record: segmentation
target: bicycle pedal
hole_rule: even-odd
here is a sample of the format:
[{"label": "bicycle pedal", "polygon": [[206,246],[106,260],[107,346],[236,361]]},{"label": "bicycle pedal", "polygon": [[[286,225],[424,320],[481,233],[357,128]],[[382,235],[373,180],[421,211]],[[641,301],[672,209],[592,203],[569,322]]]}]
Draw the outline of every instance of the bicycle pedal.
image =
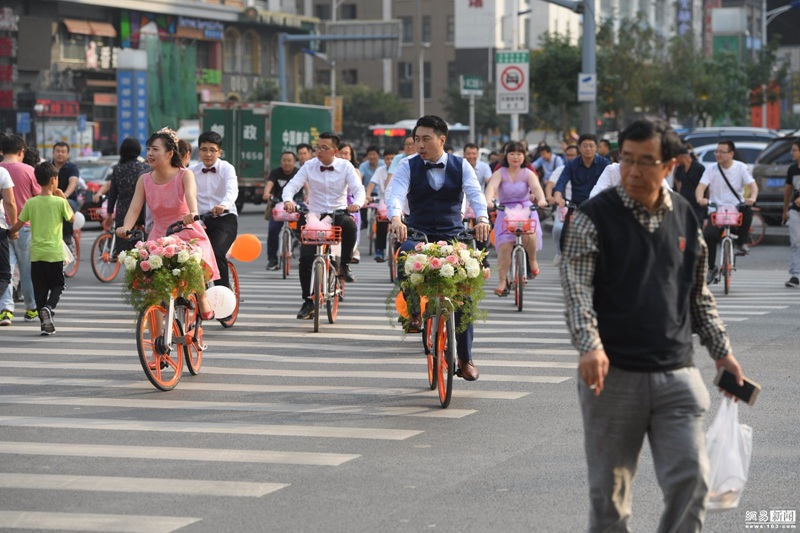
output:
[{"label": "bicycle pedal", "polygon": [[202,345],[197,345],[197,349],[200,351],[205,351],[207,348],[207,344],[203,343]]}]

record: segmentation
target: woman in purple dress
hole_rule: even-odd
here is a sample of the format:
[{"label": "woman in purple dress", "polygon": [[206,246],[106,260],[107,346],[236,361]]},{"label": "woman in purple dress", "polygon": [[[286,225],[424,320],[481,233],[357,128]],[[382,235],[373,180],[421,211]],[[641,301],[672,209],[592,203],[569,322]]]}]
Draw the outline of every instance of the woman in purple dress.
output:
[{"label": "woman in purple dress", "polygon": [[499,204],[506,206],[507,211],[498,211],[495,226],[495,245],[498,257],[498,270],[499,282],[494,292],[499,296],[508,296],[507,277],[511,259],[511,250],[516,239],[515,235],[504,228],[503,221],[512,209],[525,208],[524,218],[529,218],[535,221],[536,233],[523,235],[523,244],[526,250],[531,271],[533,278],[540,273],[535,251],[542,248],[542,237],[538,214],[527,209],[535,201],[541,209],[547,206],[544,194],[536,174],[527,167],[527,154],[524,146],[518,142],[508,142],[506,152],[498,170],[493,173],[486,186],[485,192],[487,203],[491,209],[495,198]]}]

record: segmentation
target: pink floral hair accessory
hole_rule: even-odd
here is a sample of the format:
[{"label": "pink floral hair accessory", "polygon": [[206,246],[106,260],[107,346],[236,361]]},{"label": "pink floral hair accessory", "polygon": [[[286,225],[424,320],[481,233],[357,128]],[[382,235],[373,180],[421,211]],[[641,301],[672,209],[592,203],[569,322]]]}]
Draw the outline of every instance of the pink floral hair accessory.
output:
[{"label": "pink floral hair accessory", "polygon": [[179,139],[176,132],[168,127],[163,127],[155,133],[159,134],[163,134],[168,136],[172,140],[177,150]]}]

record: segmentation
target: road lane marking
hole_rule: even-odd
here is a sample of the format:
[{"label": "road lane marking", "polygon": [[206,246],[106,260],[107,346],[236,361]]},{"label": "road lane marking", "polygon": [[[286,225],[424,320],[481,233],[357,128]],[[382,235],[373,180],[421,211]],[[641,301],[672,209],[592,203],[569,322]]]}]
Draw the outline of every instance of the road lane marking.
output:
[{"label": "road lane marking", "polygon": [[[453,418],[462,418],[476,412],[472,409],[448,409],[444,410],[439,407],[382,407],[378,406],[266,403],[225,402],[178,400],[149,400],[129,398],[102,398],[102,408],[115,407],[126,408],[189,410],[218,411],[273,412],[304,414],[353,414],[377,416],[399,416]],[[98,407],[98,399],[91,397],[44,396],[14,395],[0,395],[0,404],[57,405],[85,406],[92,408]]]},{"label": "road lane marking", "polygon": [[361,456],[350,454],[303,452],[261,450],[200,448],[180,447],[136,446],[57,443],[20,442],[14,441],[0,441],[0,454],[25,455],[66,456],[74,457],[142,459],[151,460],[223,462],[302,465],[307,466],[338,466]]},{"label": "road lane marking", "polygon": [[[185,381],[180,384],[180,390],[197,391],[230,392],[323,394],[342,395],[406,396],[429,395],[433,396],[437,393],[428,389],[410,388],[327,386],[287,385],[237,384],[189,382]],[[147,381],[132,381],[78,378],[49,378],[0,376],[0,383],[8,385],[43,386],[67,386],[113,388],[144,390],[160,395]],[[453,396],[459,398],[513,400],[529,395],[531,391],[482,391],[454,389]]]},{"label": "road lane marking", "polygon": [[185,517],[100,514],[21,511],[10,511],[0,511],[0,527],[12,529],[24,529],[95,532],[120,533],[169,533],[201,521],[201,518]]},{"label": "road lane marking", "polygon": [[95,476],[73,475],[55,475],[24,473],[0,473],[0,488],[12,489],[55,490],[102,492],[155,493],[228,497],[253,497],[257,498],[289,486],[284,483],[264,483],[211,480]]},{"label": "road lane marking", "polygon": [[408,430],[373,428],[315,426],[235,423],[215,423],[166,421],[125,420],[59,417],[0,416],[0,426],[11,427],[26,427],[60,429],[73,429],[115,431],[145,431],[175,433],[188,433],[298,437],[336,438],[401,441],[422,434],[421,430]]}]

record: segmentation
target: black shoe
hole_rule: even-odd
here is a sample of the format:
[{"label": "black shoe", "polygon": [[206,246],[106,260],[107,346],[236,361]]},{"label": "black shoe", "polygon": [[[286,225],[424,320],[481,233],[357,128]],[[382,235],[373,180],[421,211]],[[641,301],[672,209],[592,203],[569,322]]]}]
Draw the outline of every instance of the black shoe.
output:
[{"label": "black shoe", "polygon": [[339,277],[344,278],[346,282],[351,283],[355,282],[356,280],[351,271],[349,265],[343,265],[339,270]]},{"label": "black shoe", "polygon": [[800,288],[800,280],[796,277],[792,276],[785,284],[786,287],[795,288]]},{"label": "black shoe", "polygon": [[308,319],[314,316],[314,306],[312,300],[306,299],[303,304],[300,310],[297,314],[297,319]]},{"label": "black shoe", "polygon": [[266,267],[266,270],[271,271],[273,271],[278,270],[279,266],[278,265],[278,261],[275,259],[270,259]]}]

